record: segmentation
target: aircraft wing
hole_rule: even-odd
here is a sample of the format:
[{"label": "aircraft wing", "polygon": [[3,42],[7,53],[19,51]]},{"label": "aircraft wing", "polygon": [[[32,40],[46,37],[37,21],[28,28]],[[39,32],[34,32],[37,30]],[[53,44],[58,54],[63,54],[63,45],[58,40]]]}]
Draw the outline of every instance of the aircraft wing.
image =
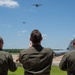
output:
[{"label": "aircraft wing", "polygon": [[53,50],[55,54],[55,56],[59,56],[64,54],[65,53],[69,51],[70,50],[59,50],[57,51]]},{"label": "aircraft wing", "polygon": [[74,44],[75,40],[75,39],[73,40],[72,40],[67,48],[68,49],[63,50],[63,49],[60,50],[56,49],[58,50],[53,50],[55,54],[55,56],[59,56],[64,54],[65,53],[70,51],[75,50]]}]

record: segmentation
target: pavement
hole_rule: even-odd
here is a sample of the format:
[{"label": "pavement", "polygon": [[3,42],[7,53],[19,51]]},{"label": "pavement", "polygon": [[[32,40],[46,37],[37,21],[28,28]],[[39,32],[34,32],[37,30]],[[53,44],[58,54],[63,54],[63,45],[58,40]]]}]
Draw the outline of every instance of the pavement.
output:
[{"label": "pavement", "polygon": [[59,66],[59,64],[63,56],[63,55],[55,57],[53,59],[52,65],[55,66]]}]

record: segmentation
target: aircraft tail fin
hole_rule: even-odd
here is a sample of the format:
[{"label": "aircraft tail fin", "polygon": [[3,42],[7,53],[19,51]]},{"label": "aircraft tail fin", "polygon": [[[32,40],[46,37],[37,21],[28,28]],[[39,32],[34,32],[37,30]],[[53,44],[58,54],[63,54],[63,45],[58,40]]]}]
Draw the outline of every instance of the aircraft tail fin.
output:
[{"label": "aircraft tail fin", "polygon": [[67,50],[71,50],[75,49],[74,47],[75,45],[75,39],[73,40],[72,40],[67,48]]}]

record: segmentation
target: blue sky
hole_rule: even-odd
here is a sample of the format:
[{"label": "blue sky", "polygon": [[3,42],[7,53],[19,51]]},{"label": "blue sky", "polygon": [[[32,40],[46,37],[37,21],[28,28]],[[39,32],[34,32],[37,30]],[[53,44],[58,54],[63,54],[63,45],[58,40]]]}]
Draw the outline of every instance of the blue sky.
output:
[{"label": "blue sky", "polygon": [[[29,42],[30,42],[29,40],[29,36],[32,30],[37,29],[41,32],[43,36],[42,45],[45,47],[49,47],[54,49],[57,48],[66,49],[70,41],[75,38],[75,0],[0,0],[0,35],[4,40],[4,48],[28,48]],[[42,6],[38,7],[32,6],[32,4],[37,4],[35,3],[42,4]],[[25,24],[21,23],[25,21],[26,22]]]}]

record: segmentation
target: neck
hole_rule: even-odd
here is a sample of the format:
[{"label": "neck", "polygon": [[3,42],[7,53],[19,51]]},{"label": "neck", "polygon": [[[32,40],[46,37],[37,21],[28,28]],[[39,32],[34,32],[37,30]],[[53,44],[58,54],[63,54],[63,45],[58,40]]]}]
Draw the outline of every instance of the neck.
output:
[{"label": "neck", "polygon": [[32,45],[41,45],[41,43],[35,43],[37,44],[33,43]]}]

